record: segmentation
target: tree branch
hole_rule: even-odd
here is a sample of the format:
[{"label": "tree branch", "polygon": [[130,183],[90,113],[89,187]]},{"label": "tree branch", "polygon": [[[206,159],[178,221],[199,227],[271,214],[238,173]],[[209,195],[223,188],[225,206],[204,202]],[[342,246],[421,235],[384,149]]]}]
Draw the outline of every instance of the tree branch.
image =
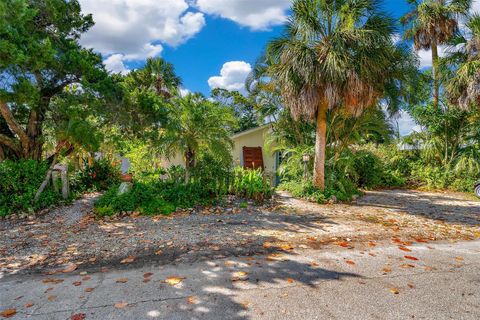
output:
[{"label": "tree branch", "polygon": [[16,121],[13,116],[7,104],[2,101],[0,101],[0,114],[2,115],[6,122],[10,130],[19,137],[21,144],[27,146],[29,142],[29,139],[26,133]]},{"label": "tree branch", "polygon": [[1,144],[9,148],[17,154],[21,154],[21,150],[15,140],[5,135],[1,134],[0,135],[0,144]]}]

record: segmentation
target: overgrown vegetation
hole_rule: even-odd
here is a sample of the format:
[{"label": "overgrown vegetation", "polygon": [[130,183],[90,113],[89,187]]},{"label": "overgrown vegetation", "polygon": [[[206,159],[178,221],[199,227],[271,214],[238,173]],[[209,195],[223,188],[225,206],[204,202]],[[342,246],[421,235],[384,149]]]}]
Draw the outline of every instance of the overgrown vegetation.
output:
[{"label": "overgrown vegetation", "polygon": [[[247,93],[215,88],[209,98],[199,93],[182,94],[182,81],[172,64],[161,58],[148,58],[145,65],[125,75],[108,73],[99,54],[81,46],[79,39],[94,24],[92,16],[83,14],[78,1],[53,0],[49,1],[4,0],[0,7],[0,215],[33,211],[60,202],[60,196],[47,173],[58,163],[69,165],[72,197],[85,192],[108,190],[95,206],[98,215],[110,215],[124,211],[137,211],[143,214],[168,214],[176,209],[214,203],[228,193],[262,202],[272,195],[271,183],[279,174],[280,187],[297,196],[318,202],[351,200],[362,189],[413,187],[471,192],[475,181],[480,180],[480,16],[469,13],[470,1],[409,1],[413,9],[399,22],[381,10],[378,1],[329,1],[295,0],[283,34],[269,44],[246,81]],[[279,153],[282,163],[277,173],[232,168],[232,134],[272,121],[272,133],[267,136],[266,154]],[[120,195],[118,188],[121,177],[118,166],[105,159],[118,159],[122,155],[130,160],[129,174],[133,174],[133,187]],[[418,57],[410,42],[396,40],[400,23],[404,25],[403,35],[418,49],[432,49],[433,70],[420,70]],[[411,117],[417,127],[415,132],[402,132],[395,126],[398,113]],[[435,54],[439,45],[449,47],[444,58]]]}]

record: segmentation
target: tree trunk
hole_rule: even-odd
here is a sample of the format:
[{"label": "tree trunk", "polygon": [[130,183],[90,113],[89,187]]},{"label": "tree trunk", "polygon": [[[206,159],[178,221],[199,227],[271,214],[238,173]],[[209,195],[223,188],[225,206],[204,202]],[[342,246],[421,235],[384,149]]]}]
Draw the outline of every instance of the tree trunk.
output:
[{"label": "tree trunk", "polygon": [[314,166],[313,183],[316,187],[323,191],[325,188],[325,168],[326,146],[326,137],[327,115],[327,105],[322,103],[319,107],[317,112],[316,131],[315,156]]},{"label": "tree trunk", "polygon": [[431,46],[432,50],[432,65],[433,87],[433,103],[435,108],[438,108],[439,102],[439,94],[440,86],[438,74],[438,46],[436,42],[437,41],[433,41]]},{"label": "tree trunk", "polygon": [[190,173],[191,169],[195,167],[195,152],[190,149],[188,149],[185,153],[185,166],[186,170],[185,175],[185,183],[188,183],[190,179]]}]

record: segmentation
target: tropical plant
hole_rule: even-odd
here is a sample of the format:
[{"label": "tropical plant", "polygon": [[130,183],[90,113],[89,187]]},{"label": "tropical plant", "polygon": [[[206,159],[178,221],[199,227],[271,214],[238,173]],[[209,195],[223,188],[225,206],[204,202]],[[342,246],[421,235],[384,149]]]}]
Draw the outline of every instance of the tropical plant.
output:
[{"label": "tropical plant", "polygon": [[165,154],[168,158],[175,156],[179,153],[184,157],[186,172],[185,178],[188,182],[191,171],[197,164],[197,159],[201,153],[207,153],[227,164],[231,164],[231,156],[230,151],[233,144],[230,136],[236,126],[236,119],[231,108],[227,107],[215,102],[209,101],[199,94],[189,94],[189,95],[172,100],[169,111],[169,120],[165,129],[161,134],[159,143],[164,149]]},{"label": "tropical plant", "polygon": [[211,95],[213,99],[224,105],[228,106],[233,109],[234,113],[238,120],[238,127],[236,131],[244,131],[259,126],[259,122],[257,116],[256,111],[254,108],[254,102],[249,98],[251,97],[246,97],[237,91],[229,91],[225,89],[217,88],[213,90]]},{"label": "tropical plant", "polygon": [[[56,105],[51,102],[66,89],[74,84],[80,83],[84,92],[95,91],[97,97],[101,97],[101,93],[108,80],[100,55],[81,47],[79,41],[81,34],[87,31],[93,24],[92,15],[83,15],[77,0],[70,1],[58,0],[45,1],[7,0],[0,2],[0,112],[2,121],[0,123],[0,153],[14,159],[28,159],[41,160],[44,152],[44,129],[48,113],[57,107],[61,107],[65,105]],[[62,141],[57,147],[63,147]]]},{"label": "tropical plant", "polygon": [[424,49],[432,51],[433,90],[433,102],[434,106],[438,107],[440,96],[440,79],[438,71],[438,63],[439,55],[438,50],[440,45],[445,45],[458,33],[459,25],[459,19],[467,15],[471,5],[471,0],[407,0],[412,6],[412,10],[402,17],[401,22],[407,28],[404,34],[404,39],[413,39],[414,45],[416,50]]},{"label": "tropical plant", "polygon": [[262,201],[271,197],[273,192],[271,184],[268,177],[266,177],[263,171],[259,168],[254,170],[252,169],[245,169],[241,167],[235,167],[233,174],[234,175],[233,182],[231,186],[231,192],[238,196],[253,199],[258,201]]},{"label": "tropical plant", "polygon": [[449,42],[449,47],[447,50],[447,56],[440,61],[443,81],[445,82],[445,89],[447,97],[450,103],[465,108],[480,107],[480,14],[473,14],[466,23],[461,33]]},{"label": "tropical plant", "polygon": [[295,0],[292,6],[292,14],[287,23],[283,36],[271,42],[268,47],[266,56],[270,65],[267,74],[271,77],[273,82],[280,90],[285,105],[295,119],[316,120],[316,142],[315,146],[314,185],[321,189],[325,189],[325,165],[327,110],[341,108],[353,115],[360,115],[363,110],[376,104],[386,91],[392,92],[396,85],[395,79],[402,79],[404,75],[403,71],[411,59],[405,46],[395,46],[391,37],[395,34],[394,20],[379,9],[379,1],[371,0],[358,1],[350,0],[331,1],[327,0]]}]

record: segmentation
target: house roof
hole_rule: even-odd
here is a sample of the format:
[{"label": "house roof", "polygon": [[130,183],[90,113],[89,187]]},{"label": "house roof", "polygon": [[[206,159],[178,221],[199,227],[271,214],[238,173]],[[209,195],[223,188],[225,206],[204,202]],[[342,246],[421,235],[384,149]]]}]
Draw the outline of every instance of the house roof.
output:
[{"label": "house roof", "polygon": [[242,136],[247,135],[254,132],[263,130],[263,129],[271,127],[271,123],[269,123],[253,128],[243,131],[237,133],[230,137],[233,139],[238,138]]}]

